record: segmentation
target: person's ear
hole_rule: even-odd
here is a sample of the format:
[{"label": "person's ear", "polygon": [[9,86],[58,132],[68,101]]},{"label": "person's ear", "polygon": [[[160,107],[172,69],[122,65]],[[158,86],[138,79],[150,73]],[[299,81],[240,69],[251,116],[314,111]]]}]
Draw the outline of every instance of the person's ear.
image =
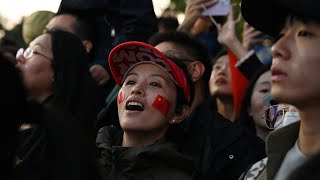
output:
[{"label": "person's ear", "polygon": [[181,122],[187,118],[189,114],[190,110],[189,106],[187,105],[183,105],[182,108],[181,112],[177,114],[175,114],[171,121],[168,123],[172,124],[176,124]]},{"label": "person's ear", "polygon": [[82,43],[85,48],[88,54],[89,53],[90,53],[92,49],[93,45],[91,41],[89,40],[83,40]]},{"label": "person's ear", "polygon": [[188,69],[190,73],[192,81],[195,82],[199,81],[203,75],[205,71],[205,67],[204,64],[199,61],[194,61],[196,62],[193,62],[188,65]]}]

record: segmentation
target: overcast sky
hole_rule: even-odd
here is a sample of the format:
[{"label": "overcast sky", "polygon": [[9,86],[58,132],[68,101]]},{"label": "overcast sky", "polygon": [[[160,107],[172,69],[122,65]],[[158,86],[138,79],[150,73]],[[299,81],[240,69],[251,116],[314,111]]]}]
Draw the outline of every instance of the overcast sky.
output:
[{"label": "overcast sky", "polygon": [[[49,10],[53,12],[57,12],[61,0],[0,0],[0,14],[5,17],[10,21],[10,24],[6,25],[7,28],[12,28],[16,23],[20,21],[22,17],[30,14],[35,11],[40,10]],[[170,0],[153,0],[154,5],[156,14],[159,15],[161,14],[162,10],[169,6]]]}]

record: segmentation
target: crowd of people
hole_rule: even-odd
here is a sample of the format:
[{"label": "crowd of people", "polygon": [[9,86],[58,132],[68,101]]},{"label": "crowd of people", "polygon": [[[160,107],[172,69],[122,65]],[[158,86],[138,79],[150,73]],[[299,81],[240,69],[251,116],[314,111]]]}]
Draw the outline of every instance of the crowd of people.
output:
[{"label": "crowd of people", "polygon": [[[183,180],[187,179],[204,180],[285,180],[316,179],[320,178],[318,169],[320,149],[318,123],[320,100],[320,84],[316,79],[320,62],[317,44],[320,45],[320,15],[316,8],[320,6],[320,2],[309,0],[258,0],[242,0],[240,16],[235,15],[234,6],[230,4],[229,13],[224,17],[202,15],[204,11],[218,4],[218,0],[186,0],[185,19],[179,24],[174,10],[167,9],[160,18],[155,16],[152,1],[146,0],[136,1],[114,0],[107,1],[95,0],[91,1],[79,0],[72,1],[62,0],[57,14],[41,11],[32,14],[31,19],[25,21],[23,32],[27,48],[19,47],[4,38],[0,40],[0,77],[2,84],[0,99],[3,124],[0,132],[3,145],[0,152],[4,170],[3,179],[23,180],[66,179],[91,180],[128,179]],[[238,26],[242,26],[242,33],[237,33]],[[31,24],[41,19],[41,23]]]}]

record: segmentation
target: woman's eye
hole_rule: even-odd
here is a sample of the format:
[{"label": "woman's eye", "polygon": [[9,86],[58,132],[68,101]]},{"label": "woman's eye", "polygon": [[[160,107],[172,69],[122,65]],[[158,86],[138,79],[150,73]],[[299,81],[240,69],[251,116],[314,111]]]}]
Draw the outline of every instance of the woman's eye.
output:
[{"label": "woman's eye", "polygon": [[33,54],[40,54],[40,53],[34,50],[33,49]]},{"label": "woman's eye", "polygon": [[266,94],[267,93],[271,91],[268,89],[262,89],[258,92],[262,93]]},{"label": "woman's eye", "polygon": [[215,70],[219,70],[221,68],[219,67],[221,66],[217,65],[212,68]]},{"label": "woman's eye", "polygon": [[130,80],[126,81],[125,85],[133,85],[135,82],[133,80]]},{"label": "woman's eye", "polygon": [[298,32],[298,36],[303,36],[301,37],[310,36],[313,34],[307,31],[303,30]]},{"label": "woman's eye", "polygon": [[34,47],[33,48],[32,46],[31,51],[33,51],[33,53],[38,53],[38,55],[40,51],[41,53],[41,48],[37,46]]},{"label": "woman's eye", "polygon": [[161,87],[161,85],[159,83],[155,82],[151,82],[150,85],[153,86],[157,87]]}]

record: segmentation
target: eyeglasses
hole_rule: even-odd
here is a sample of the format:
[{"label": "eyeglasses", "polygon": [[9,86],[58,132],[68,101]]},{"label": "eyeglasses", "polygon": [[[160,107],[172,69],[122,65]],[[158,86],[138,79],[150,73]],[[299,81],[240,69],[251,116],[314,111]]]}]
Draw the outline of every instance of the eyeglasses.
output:
[{"label": "eyeglasses", "polygon": [[290,106],[286,106],[282,107],[284,105],[272,105],[274,106],[270,106],[265,112],[264,116],[262,117],[265,121],[266,126],[270,129],[272,130],[280,126],[282,123],[285,116],[285,113],[290,111],[293,112],[293,110],[290,110]]},{"label": "eyeglasses", "polygon": [[36,51],[30,47],[28,47],[28,48],[24,50],[23,48],[20,48],[17,52],[16,56],[17,58],[22,55],[23,55],[24,58],[29,59],[34,55],[39,55],[49,60],[51,60],[53,59],[43,54],[38,52],[39,51]]}]

